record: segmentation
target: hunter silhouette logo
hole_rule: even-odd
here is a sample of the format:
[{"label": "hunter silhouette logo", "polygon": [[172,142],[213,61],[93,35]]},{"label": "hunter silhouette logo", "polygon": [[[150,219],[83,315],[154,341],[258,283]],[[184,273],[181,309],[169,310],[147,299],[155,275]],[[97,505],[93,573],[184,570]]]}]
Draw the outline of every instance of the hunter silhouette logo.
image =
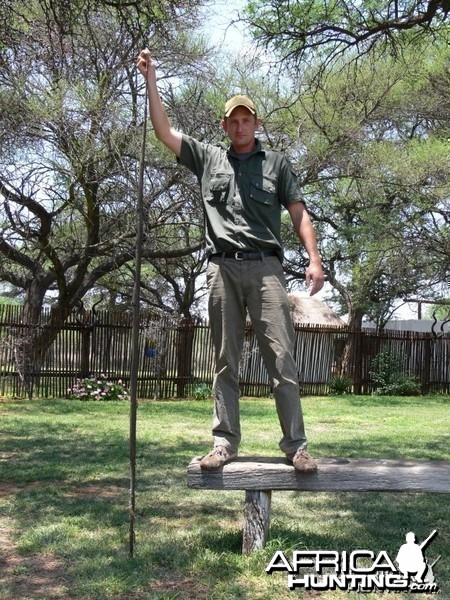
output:
[{"label": "hunter silhouette logo", "polygon": [[437,534],[437,530],[435,530],[419,545],[416,541],[416,537],[413,531],[406,534],[406,543],[401,546],[397,555],[396,560],[400,571],[405,578],[409,579],[416,584],[423,585],[434,584],[433,567],[440,558],[440,556],[435,559],[431,565],[429,565],[424,555],[425,549]]},{"label": "hunter silhouette logo", "polygon": [[369,550],[361,550],[337,552],[328,550],[294,551],[291,560],[280,550],[275,553],[266,569],[267,575],[277,571],[286,571],[288,575],[288,589],[293,590],[300,587],[306,590],[334,590],[338,589],[363,593],[377,591],[406,591],[412,593],[437,593],[439,589],[434,577],[433,568],[440,558],[440,555],[430,565],[425,556],[425,551],[437,533],[435,529],[421,544],[417,543],[415,535],[412,531],[406,534],[406,542],[400,548],[394,561],[385,550],[377,554]]}]

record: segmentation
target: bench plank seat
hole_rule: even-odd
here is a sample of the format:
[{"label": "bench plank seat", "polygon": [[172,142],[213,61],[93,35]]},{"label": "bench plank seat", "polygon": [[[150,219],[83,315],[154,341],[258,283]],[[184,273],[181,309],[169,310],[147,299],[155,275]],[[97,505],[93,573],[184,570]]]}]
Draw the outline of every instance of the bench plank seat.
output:
[{"label": "bench plank seat", "polygon": [[395,460],[327,458],[317,459],[318,472],[310,474],[298,473],[285,458],[247,457],[239,457],[235,460],[214,471],[201,470],[199,465],[200,456],[192,460],[188,467],[188,487],[200,489],[241,490],[287,490],[310,491],[346,491],[419,492],[450,493],[450,461],[407,461]]},{"label": "bench plank seat", "polygon": [[236,490],[245,490],[244,517],[242,552],[247,555],[254,551],[264,547],[268,538],[270,522],[271,496],[273,490],[285,490],[317,492],[411,492],[450,493],[450,461],[410,461],[373,459],[317,458],[318,472],[306,474],[298,473],[289,461],[283,458],[249,457],[240,457],[216,470],[202,470],[199,465],[201,457],[192,459],[188,467],[188,487],[195,489]]}]

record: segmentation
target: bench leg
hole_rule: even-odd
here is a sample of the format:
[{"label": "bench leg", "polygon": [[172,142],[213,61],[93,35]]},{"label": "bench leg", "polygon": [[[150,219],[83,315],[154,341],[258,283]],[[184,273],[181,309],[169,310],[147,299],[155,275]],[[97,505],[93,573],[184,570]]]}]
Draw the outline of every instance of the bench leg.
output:
[{"label": "bench leg", "polygon": [[242,552],[245,556],[256,550],[264,548],[268,537],[270,520],[271,490],[259,491],[251,491],[247,490],[245,493],[243,538]]}]

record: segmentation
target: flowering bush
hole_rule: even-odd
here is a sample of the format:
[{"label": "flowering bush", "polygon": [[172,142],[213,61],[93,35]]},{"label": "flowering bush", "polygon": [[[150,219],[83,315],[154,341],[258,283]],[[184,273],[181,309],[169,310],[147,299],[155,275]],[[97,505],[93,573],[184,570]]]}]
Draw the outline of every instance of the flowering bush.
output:
[{"label": "flowering bush", "polygon": [[116,383],[107,380],[105,375],[102,374],[96,378],[91,377],[82,379],[77,379],[73,387],[68,390],[70,399],[87,400],[111,401],[118,400],[128,400],[129,398],[128,392],[121,380]]}]

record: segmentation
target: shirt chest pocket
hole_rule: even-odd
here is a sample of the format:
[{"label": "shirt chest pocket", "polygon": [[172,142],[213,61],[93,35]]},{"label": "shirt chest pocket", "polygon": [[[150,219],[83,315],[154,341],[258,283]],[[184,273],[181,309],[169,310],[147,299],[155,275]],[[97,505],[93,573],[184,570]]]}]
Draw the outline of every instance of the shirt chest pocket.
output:
[{"label": "shirt chest pocket", "polygon": [[221,204],[226,203],[229,196],[232,177],[232,174],[228,173],[213,173],[209,181],[205,186],[204,197],[207,202],[211,204]]},{"label": "shirt chest pocket", "polygon": [[265,176],[255,176],[251,178],[250,198],[255,201],[261,204],[269,206],[273,205],[276,198],[276,188],[275,181]]}]

